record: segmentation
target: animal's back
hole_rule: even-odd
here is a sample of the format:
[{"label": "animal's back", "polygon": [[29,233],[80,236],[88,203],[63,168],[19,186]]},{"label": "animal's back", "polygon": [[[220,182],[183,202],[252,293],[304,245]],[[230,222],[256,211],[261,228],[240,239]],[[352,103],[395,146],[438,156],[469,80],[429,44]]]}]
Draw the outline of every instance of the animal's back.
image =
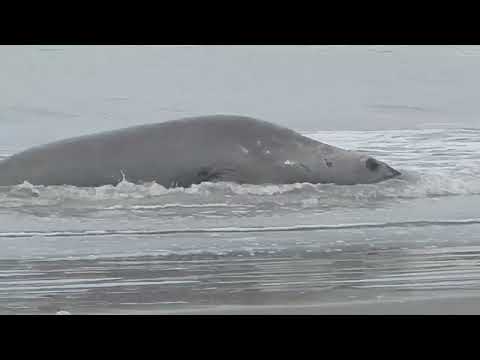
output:
[{"label": "animal's back", "polygon": [[[212,160],[221,167],[236,161],[229,149],[240,147],[245,149],[250,148],[263,139],[273,145],[283,146],[288,138],[294,138],[300,141],[310,141],[293,131],[270,123],[246,117],[221,115],[176,120],[162,123],[138,126],[91,135],[68,139],[32,148],[14,155],[0,163],[0,185],[10,185],[28,181],[34,184],[57,185],[95,186],[118,183],[125,176],[127,180],[134,182],[156,181],[167,186],[181,174],[188,176],[192,169],[212,166]],[[238,160],[243,161],[239,152]]]}]

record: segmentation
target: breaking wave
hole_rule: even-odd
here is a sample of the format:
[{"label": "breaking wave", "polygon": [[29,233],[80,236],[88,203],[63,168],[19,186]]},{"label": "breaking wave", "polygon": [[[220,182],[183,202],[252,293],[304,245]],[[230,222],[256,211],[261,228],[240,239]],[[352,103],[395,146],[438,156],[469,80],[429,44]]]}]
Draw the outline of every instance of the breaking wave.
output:
[{"label": "breaking wave", "polygon": [[[338,200],[377,200],[397,198],[402,199],[456,195],[475,195],[480,194],[480,177],[476,175],[466,175],[455,177],[451,175],[420,174],[416,172],[407,172],[402,177],[375,184],[350,185],[320,184],[301,183],[277,185],[251,185],[222,182],[218,183],[203,183],[186,188],[176,188],[168,189],[156,183],[138,185],[124,181],[115,186],[110,185],[94,188],[82,188],[71,186],[35,186],[28,183],[0,189],[0,207],[30,204],[41,205],[50,205],[73,201],[87,202],[106,201],[115,201],[115,204],[105,207],[111,210],[128,208],[141,209],[148,209],[178,207],[227,207],[231,205],[227,200],[232,198],[250,200],[254,199],[267,201],[272,199],[289,197],[293,202],[304,201],[315,203],[315,199],[319,201]],[[138,200],[141,204],[131,205],[122,203],[121,200],[130,201]]]}]

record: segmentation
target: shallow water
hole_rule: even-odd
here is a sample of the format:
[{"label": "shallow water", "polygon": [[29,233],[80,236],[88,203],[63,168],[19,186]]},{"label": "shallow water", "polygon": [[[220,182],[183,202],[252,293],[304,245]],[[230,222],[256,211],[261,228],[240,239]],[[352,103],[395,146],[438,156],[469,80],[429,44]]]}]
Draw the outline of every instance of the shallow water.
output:
[{"label": "shallow water", "polygon": [[1,249],[0,278],[0,310],[4,313],[51,313],[61,310],[77,313],[131,311],[152,307],[159,311],[186,309],[216,305],[268,305],[387,299],[421,296],[437,296],[463,292],[470,295],[480,290],[480,250],[478,205],[480,198],[480,181],[479,130],[442,130],[339,132],[315,132],[307,136],[346,148],[359,147],[400,169],[403,176],[379,184],[350,186],[301,184],[256,186],[227,183],[205,183],[188,188],[166,189],[156,184],[136,185],[125,182],[100,188],[46,187],[27,184],[3,188],[0,192]]},{"label": "shallow water", "polygon": [[[166,189],[157,184],[135,185],[127,182],[95,188],[20,185],[0,188],[0,314],[53,314],[61,310],[74,314],[91,313],[177,312],[238,306],[247,314],[250,306],[291,306],[330,303],[378,302],[480,296],[480,132],[477,106],[478,47],[441,47],[413,50],[407,47],[285,47],[211,50],[190,48],[98,49],[62,47],[57,52],[35,47],[1,49],[0,66],[9,70],[1,74],[0,83],[12,85],[0,97],[0,159],[30,146],[73,135],[184,116],[224,112],[256,116],[288,126],[322,142],[349,149],[365,151],[401,171],[402,177],[371,185],[340,186],[331,184],[243,185],[228,183],[205,183],[188,188]],[[299,63],[308,66],[298,74]],[[300,112],[303,122],[291,115]],[[209,79],[199,76],[205,69]],[[193,53],[197,62],[189,61]]]}]

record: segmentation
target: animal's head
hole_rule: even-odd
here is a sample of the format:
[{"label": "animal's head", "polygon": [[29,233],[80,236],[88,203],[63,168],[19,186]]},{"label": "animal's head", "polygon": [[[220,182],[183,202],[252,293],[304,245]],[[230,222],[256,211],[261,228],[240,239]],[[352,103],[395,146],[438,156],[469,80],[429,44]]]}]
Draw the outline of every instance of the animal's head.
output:
[{"label": "animal's head", "polygon": [[375,183],[381,181],[390,179],[401,175],[401,173],[395,169],[391,167],[385,163],[374,158],[369,156],[361,156],[360,159],[360,165],[358,171],[360,178],[365,179],[365,183]]},{"label": "animal's head", "polygon": [[375,183],[393,178],[402,174],[385,163],[365,154],[351,151],[339,151],[327,156],[320,156],[320,165],[317,158],[315,169],[320,182],[334,183],[342,185],[364,184]]}]

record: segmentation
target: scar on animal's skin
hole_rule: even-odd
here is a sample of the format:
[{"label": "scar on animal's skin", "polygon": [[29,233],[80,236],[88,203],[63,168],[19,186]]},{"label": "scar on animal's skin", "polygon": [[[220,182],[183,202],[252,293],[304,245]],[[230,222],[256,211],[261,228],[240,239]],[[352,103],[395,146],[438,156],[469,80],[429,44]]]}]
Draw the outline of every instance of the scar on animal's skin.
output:
[{"label": "scar on animal's skin", "polygon": [[325,163],[326,163],[327,167],[330,167],[334,164],[332,162],[326,159],[324,159]]}]

